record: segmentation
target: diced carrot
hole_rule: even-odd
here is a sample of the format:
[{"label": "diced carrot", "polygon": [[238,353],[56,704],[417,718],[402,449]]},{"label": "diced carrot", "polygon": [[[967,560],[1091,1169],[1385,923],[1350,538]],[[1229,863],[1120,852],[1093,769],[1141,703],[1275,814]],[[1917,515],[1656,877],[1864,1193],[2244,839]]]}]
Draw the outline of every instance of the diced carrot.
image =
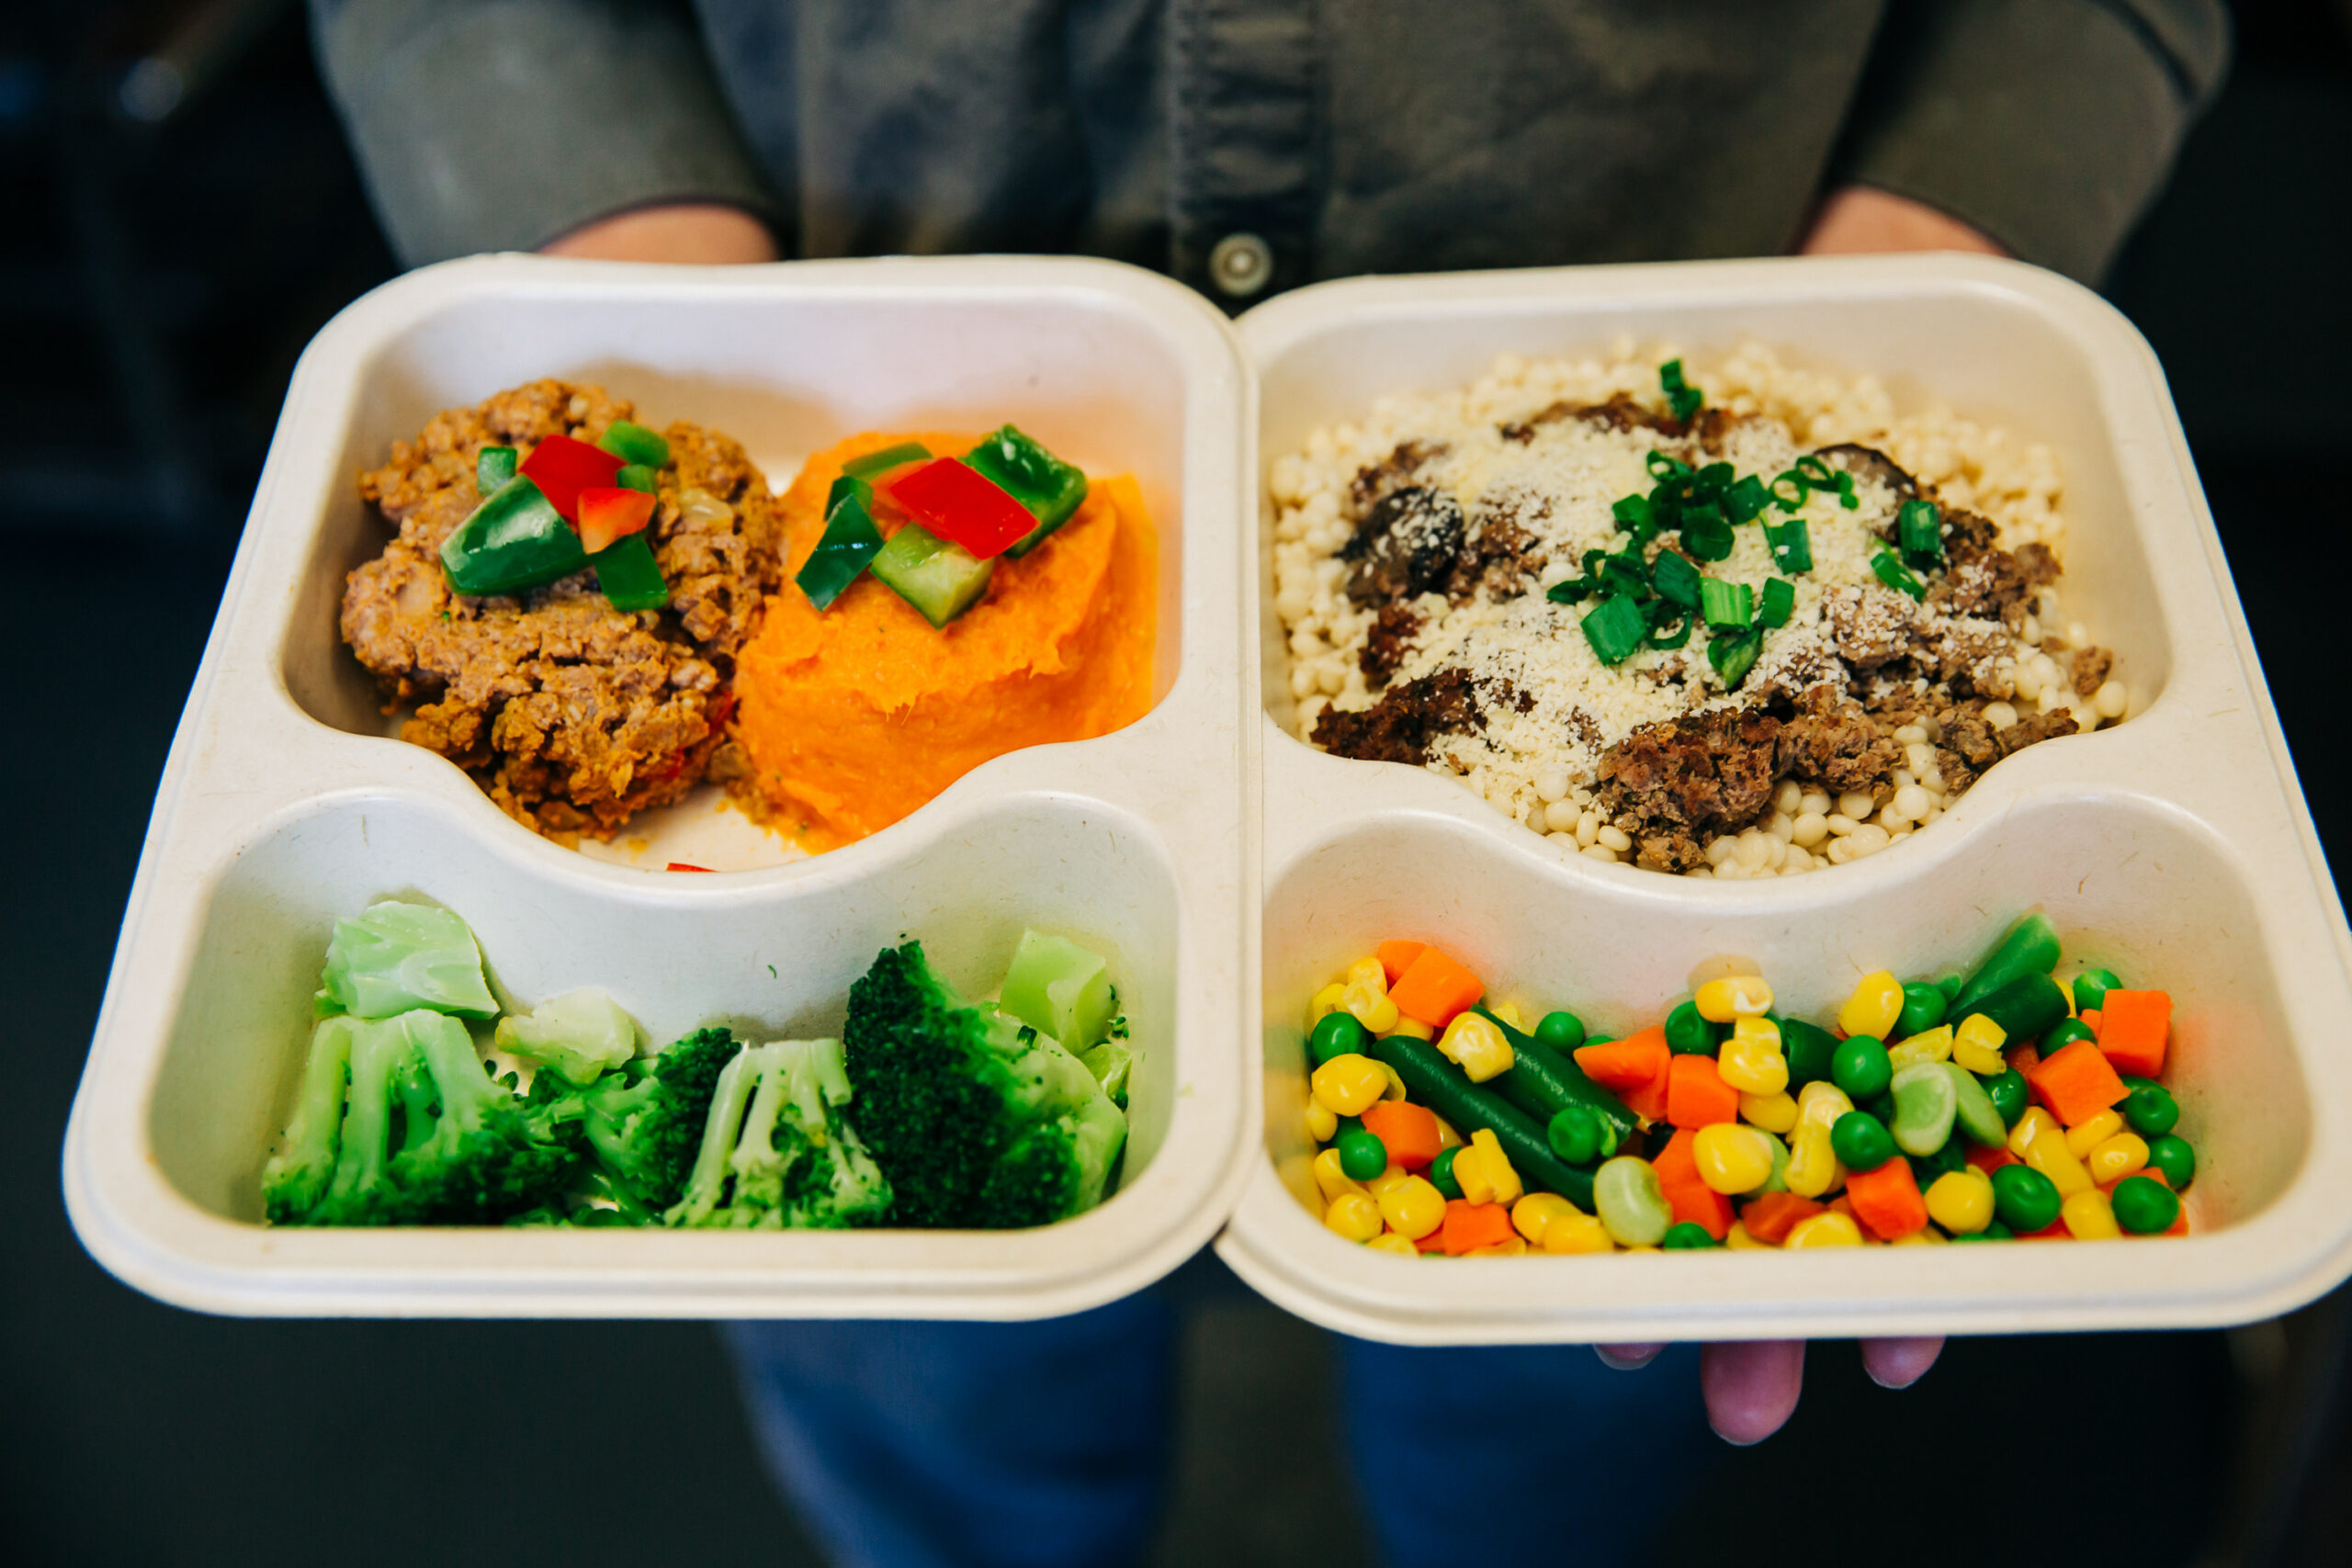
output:
[{"label": "diced carrot", "polygon": [[1459,1257],[1482,1247],[1496,1246],[1508,1241],[1514,1233],[1507,1207],[1498,1202],[1472,1203],[1464,1200],[1449,1200],[1441,1231],[1442,1250],[1449,1256]]},{"label": "diced carrot", "polygon": [[1702,1055],[1679,1055],[1670,1058],[1666,1119],[1678,1128],[1692,1130],[1710,1124],[1736,1122],[1739,1114],[1739,1094],[1723,1080],[1714,1059]]},{"label": "diced carrot", "polygon": [[1965,1157],[1968,1164],[1987,1176],[2003,1166],[2018,1163],[2018,1157],[2003,1145],[1988,1148],[1972,1145],[1966,1151]]},{"label": "diced carrot", "polygon": [[1892,1241],[1917,1231],[1928,1223],[1928,1212],[1910,1167],[1905,1159],[1897,1156],[1871,1171],[1849,1173],[1845,1190],[1859,1222],[1882,1239]]},{"label": "diced carrot", "polygon": [[1852,1202],[1842,1190],[1838,1196],[1830,1201],[1826,1207],[1829,1212],[1841,1213],[1860,1224],[1859,1216]]},{"label": "diced carrot", "polygon": [[1396,940],[1378,943],[1376,954],[1384,968],[1386,986],[1394,987],[1427,945],[1422,942]]},{"label": "diced carrot", "polygon": [[1695,1131],[1689,1128],[1678,1129],[1651,1162],[1672,1212],[1674,1223],[1693,1223],[1702,1225],[1718,1241],[1727,1234],[1733,1216],[1729,1200],[1707,1186],[1700,1177],[1695,1163]]},{"label": "diced carrot", "polygon": [[2007,1057],[2009,1068],[2018,1073],[2027,1082],[2030,1102],[2047,1108],[2047,1102],[2035,1084],[2034,1078],[2041,1059],[2038,1048],[2030,1044],[2024,1044],[2010,1050]]},{"label": "diced carrot", "polygon": [[2173,1001],[2167,993],[2160,990],[2134,991],[2110,990],[2104,998],[2101,1025],[2097,1035],[2097,1046],[2118,1072],[2154,1077],[2161,1071],[2165,1059]]},{"label": "diced carrot", "polygon": [[1671,1055],[1662,1024],[1652,1026],[1624,1039],[1583,1045],[1571,1053],[1578,1067],[1595,1081],[1619,1093],[1643,1089],[1666,1072]]},{"label": "diced carrot", "polygon": [[1381,1139],[1390,1159],[1409,1171],[1419,1171],[1430,1165],[1442,1149],[1437,1116],[1426,1107],[1401,1100],[1381,1100],[1366,1108],[1360,1117],[1364,1129]]},{"label": "diced carrot", "polygon": [[1419,1253],[1427,1254],[1443,1250],[1444,1228],[1442,1224],[1414,1242]]},{"label": "diced carrot", "polygon": [[2050,1110],[2067,1128],[2077,1126],[2122,1100],[2128,1090],[2097,1043],[2078,1039],[2040,1063],[2028,1078]]},{"label": "diced carrot", "polygon": [[1666,1120],[1671,1079],[1671,1056],[1660,1064],[1657,1072],[1649,1083],[1638,1089],[1621,1091],[1620,1098],[1635,1115],[1651,1123],[1663,1124]]},{"label": "diced carrot", "polygon": [[2091,1030],[2095,1039],[2099,1037],[2104,1022],[2104,1009],[2087,1009],[2081,1011],[2079,1015],[2079,1021]]},{"label": "diced carrot", "polygon": [[1783,1242],[1790,1229],[1804,1219],[1826,1211],[1826,1206],[1793,1192],[1781,1191],[1765,1194],[1748,1202],[1741,1213],[1741,1221],[1749,1235],[1758,1240],[1776,1246]]},{"label": "diced carrot", "polygon": [[1434,946],[1424,946],[1390,987],[1388,997],[1404,1015],[1441,1030],[1457,1015],[1476,1003],[1485,991],[1482,983],[1464,966]]}]

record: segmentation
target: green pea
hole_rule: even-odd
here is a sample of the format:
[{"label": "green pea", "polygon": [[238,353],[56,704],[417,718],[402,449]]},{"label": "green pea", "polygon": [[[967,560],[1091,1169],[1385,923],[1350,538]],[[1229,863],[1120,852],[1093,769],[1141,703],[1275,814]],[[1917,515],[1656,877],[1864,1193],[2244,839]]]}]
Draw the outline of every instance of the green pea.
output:
[{"label": "green pea", "polygon": [[1380,1137],[1369,1132],[1360,1130],[1340,1136],[1335,1142],[1342,1172],[1351,1179],[1364,1182],[1379,1176],[1386,1169],[1388,1162],[1387,1151]]},{"label": "green pea", "polygon": [[1954,1139],[1937,1151],[1927,1155],[1907,1156],[1917,1182],[1923,1191],[1940,1176],[1967,1168],[1966,1156],[1958,1139]]},{"label": "green pea", "polygon": [[2117,1183],[2111,1195],[2113,1213],[2120,1228],[2136,1235],[2156,1235],[2169,1228],[2177,1218],[2181,1205],[2177,1195],[2160,1182],[2145,1176],[2132,1175]]},{"label": "green pea", "polygon": [[1983,1231],[1972,1234],[1955,1234],[1950,1238],[1955,1242],[1972,1242],[2005,1241],[2014,1239],[2014,1234],[2009,1227],[1996,1220],[1988,1224]]},{"label": "green pea", "polygon": [[1943,992],[1931,983],[1911,982],[1903,987],[1905,999],[1896,1025],[1898,1038],[1905,1038],[1935,1028],[1943,1021],[1948,1001]]},{"label": "green pea", "polygon": [[2012,1068],[2007,1069],[1984,1080],[1984,1088],[2005,1125],[2013,1128],[2031,1103],[2030,1089],[2021,1074]]},{"label": "green pea", "polygon": [[2153,1080],[2135,1076],[2125,1076],[2123,1079],[2129,1092],[2121,1110],[2126,1121],[2134,1132],[2150,1138],[2170,1133],[2178,1122],[2179,1109],[2177,1100],[2165,1089]]},{"label": "green pea", "polygon": [[1328,1014],[1317,1022],[1308,1038],[1308,1049],[1314,1064],[1319,1066],[1340,1055],[1361,1053],[1368,1040],[1368,1032],[1352,1014],[1342,1010]]},{"label": "green pea", "polygon": [[1885,1045],[1880,1040],[1868,1035],[1853,1035],[1839,1044],[1832,1059],[1832,1082],[1856,1102],[1885,1091],[1892,1078],[1892,1066]]},{"label": "green pea", "polygon": [[2016,1164],[2000,1167],[1992,1175],[1996,1217],[2018,1233],[2031,1233],[2045,1229],[2058,1219],[2062,1201],[2056,1188],[2048,1177],[2026,1165]]},{"label": "green pea", "polygon": [[2185,1190],[2194,1179],[2197,1161],[2192,1145],[2176,1134],[2168,1134],[2149,1139],[2149,1164],[2162,1172],[2176,1192]]},{"label": "green pea", "polygon": [[2107,991],[2121,988],[2121,981],[2112,970],[2093,967],[2075,976],[2072,984],[2072,993],[2077,1011],[2102,1009]]},{"label": "green pea", "polygon": [[1692,1222],[1683,1222],[1673,1225],[1667,1231],[1660,1245],[1667,1250],[1703,1249],[1714,1247],[1722,1245],[1702,1225]]},{"label": "green pea", "polygon": [[1586,1026],[1577,1015],[1564,1010],[1555,1010],[1545,1015],[1536,1026],[1532,1035],[1538,1042],[1556,1051],[1566,1052],[1575,1049],[1586,1043]]},{"label": "green pea", "polygon": [[1352,1134],[1364,1132],[1361,1118],[1350,1116],[1337,1117],[1335,1129],[1330,1142],[1335,1147],[1340,1139]]},{"label": "green pea", "polygon": [[1668,1014],[1664,1029],[1670,1052],[1680,1055],[1716,1055],[1720,1043],[1715,1025],[1701,1016],[1694,1000],[1685,1000]]},{"label": "green pea", "polygon": [[1838,1158],[1851,1171],[1866,1172],[1879,1168],[1895,1155],[1895,1144],[1892,1134],[1879,1118],[1865,1110],[1840,1114],[1831,1128],[1832,1149]]},{"label": "green pea", "polygon": [[1950,1002],[1956,997],[1965,983],[1965,976],[1955,973],[1938,977],[1933,983],[1945,998],[1948,1010]]},{"label": "green pea", "polygon": [[1442,1149],[1427,1169],[1427,1178],[1442,1195],[1449,1200],[1457,1200],[1464,1196],[1453,1173],[1453,1163],[1460,1147],[1456,1145]]},{"label": "green pea", "polygon": [[1546,1137],[1552,1151],[1567,1166],[1586,1166],[1603,1155],[1604,1134],[1611,1131],[1604,1120],[1586,1105],[1568,1105],[1556,1113],[1548,1123]]},{"label": "green pea", "polygon": [[1914,1063],[1894,1076],[1892,1087],[1896,1111],[1889,1129],[1896,1146],[1907,1155],[1928,1156],[1941,1149],[1951,1139],[1958,1107],[1957,1089],[1941,1063]]},{"label": "green pea", "polygon": [[2075,1018],[2062,1020],[2044,1033],[2039,1050],[2045,1055],[2052,1055],[2068,1044],[2080,1041],[2096,1039],[2089,1026]]},{"label": "green pea", "polygon": [[1647,1161],[1633,1156],[1620,1156],[1603,1163],[1594,1179],[1594,1205],[1599,1217],[1613,1239],[1625,1247],[1658,1245],[1672,1224],[1671,1210],[1656,1172]]}]

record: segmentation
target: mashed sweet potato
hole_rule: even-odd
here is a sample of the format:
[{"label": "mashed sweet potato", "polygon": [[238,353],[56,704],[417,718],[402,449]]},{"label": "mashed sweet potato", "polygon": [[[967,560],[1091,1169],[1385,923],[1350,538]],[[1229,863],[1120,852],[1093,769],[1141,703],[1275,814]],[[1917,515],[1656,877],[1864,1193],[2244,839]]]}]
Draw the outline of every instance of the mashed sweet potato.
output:
[{"label": "mashed sweet potato", "polygon": [[[790,581],[823,534],[823,499],[846,460],[912,438],[941,453],[968,449],[972,436],[878,433],[856,436],[812,457],[782,499],[786,584],[769,599],[760,631],[739,658],[735,737],[748,765],[735,787],[767,822],[816,851],[854,840],[902,818],[982,761],[1023,747],[1102,736],[1142,717],[1152,703],[1157,592],[1155,532],[1132,479],[1096,479],[1080,513],[1023,559],[1001,558],[983,599],[940,630],[880,581],[863,576],[820,614]],[[899,525],[896,518],[876,516],[886,536]]]}]

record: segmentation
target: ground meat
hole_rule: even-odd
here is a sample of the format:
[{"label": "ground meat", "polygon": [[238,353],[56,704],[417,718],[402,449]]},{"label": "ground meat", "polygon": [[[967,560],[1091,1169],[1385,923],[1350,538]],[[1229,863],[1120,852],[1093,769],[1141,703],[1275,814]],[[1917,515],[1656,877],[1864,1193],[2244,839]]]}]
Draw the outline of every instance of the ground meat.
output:
[{"label": "ground meat", "polygon": [[1885,454],[1876,448],[1855,443],[1845,443],[1820,448],[1815,455],[1824,458],[1834,458],[1858,479],[1873,479],[1883,484],[1906,500],[1917,497],[1920,490],[1917,481]]},{"label": "ground meat", "polygon": [[[1429,761],[1430,743],[1445,736],[1474,733],[1485,728],[1485,706],[1469,672],[1453,666],[1390,690],[1369,708],[1356,713],[1328,709],[1318,719],[1312,739],[1333,754],[1365,760],[1396,761],[1419,765]],[[1523,705],[1525,699],[1517,693],[1495,694],[1498,699]]]},{"label": "ground meat", "polygon": [[1345,591],[1355,604],[1366,607],[1444,590],[1450,585],[1464,545],[1467,525],[1459,503],[1445,491],[1413,485],[1382,496],[1339,554],[1353,565]]},{"label": "ground meat", "polygon": [[2022,545],[2016,553],[2016,558],[2029,582],[2036,588],[2055,582],[2062,573],[2062,569],[2054,555],[2047,546],[2037,541]]},{"label": "ground meat", "polygon": [[1391,604],[1382,607],[1359,657],[1359,666],[1368,686],[1376,688],[1385,684],[1411,651],[1411,641],[1419,633],[1423,623],[1419,615],[1404,604]]},{"label": "ground meat", "polygon": [[1700,842],[1708,833],[1736,829],[1753,821],[1772,797],[1781,722],[1758,708],[1710,710],[1638,728],[1600,759],[1596,799],[1600,809],[1635,840],[1637,863],[1653,869],[1686,871],[1703,862]]},{"label": "ground meat", "polygon": [[531,446],[557,433],[592,441],[633,408],[597,388],[545,379],[436,416],[414,442],[395,443],[390,462],[359,477],[360,493],[400,528],[381,555],[349,574],[340,616],[343,637],[385,690],[389,712],[423,698],[401,737],[458,761],[511,816],[549,836],[610,838],[634,811],[675,800],[699,780],[723,735],[733,656],[753,631],[761,600],[780,580],[780,525],[765,481],[733,441],[681,423],[668,428],[673,463],[659,475],[660,501],[648,532],[673,597],[667,611],[616,612],[584,571],[516,597],[469,598],[451,592],[437,556],[442,542],[479,502],[474,466],[484,445]]},{"label": "ground meat", "polygon": [[[2032,569],[2020,554],[1990,548],[1954,567],[1929,592],[1928,604],[1949,614],[1984,620],[1996,620],[2013,629],[2022,624],[2026,600],[2038,583]],[[2038,550],[2040,547],[2029,545],[2026,550]]]},{"label": "ground meat", "polygon": [[1385,497],[1415,481],[1427,466],[1444,455],[1448,448],[1444,444],[1414,440],[1400,443],[1385,458],[1360,469],[1350,484],[1343,513],[1351,522],[1361,523]]},{"label": "ground meat", "polygon": [[1858,670],[1873,670],[1908,654],[1916,644],[1920,621],[1911,600],[1892,591],[1848,588],[1826,590],[1823,596],[1824,619],[1839,658]]},{"label": "ground meat", "polygon": [[1880,728],[1860,706],[1826,683],[1805,691],[1796,700],[1796,714],[1781,727],[1776,747],[1778,774],[1825,786],[1836,793],[1878,790],[1903,761],[1903,749],[1881,736]]},{"label": "ground meat", "polygon": [[2075,693],[2085,697],[2093,696],[2109,677],[2113,664],[2112,652],[2095,646],[2086,646],[2074,651],[2070,663],[2070,680]]},{"label": "ground meat", "polygon": [[1462,547],[1445,590],[1450,600],[1457,604],[1467,603],[1483,589],[1492,600],[1500,601],[1526,592],[1539,577],[1548,558],[1535,537],[1509,513],[1487,513],[1481,519]]},{"label": "ground meat", "polygon": [[1522,445],[1532,439],[1536,428],[1571,418],[1618,433],[1642,427],[1672,435],[1682,434],[1686,427],[1669,416],[1645,407],[1621,391],[1599,405],[1565,401],[1554,402],[1523,421],[1498,427],[1502,438]]}]

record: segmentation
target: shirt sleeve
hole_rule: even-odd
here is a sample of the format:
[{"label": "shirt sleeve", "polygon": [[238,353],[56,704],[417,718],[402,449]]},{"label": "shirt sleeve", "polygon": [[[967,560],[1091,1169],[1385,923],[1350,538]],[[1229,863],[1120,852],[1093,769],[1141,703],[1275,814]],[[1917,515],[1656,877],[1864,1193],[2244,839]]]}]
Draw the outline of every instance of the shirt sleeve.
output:
[{"label": "shirt sleeve", "polygon": [[322,74],[343,118],[376,210],[399,253],[411,265],[484,251],[532,249],[599,217],[658,203],[698,200],[743,208],[782,236],[783,209],[733,123],[692,18],[674,6],[644,0],[311,0],[314,44]]},{"label": "shirt sleeve", "polygon": [[1832,183],[1866,185],[1928,204],[1978,228],[2020,257],[2091,282],[2102,276],[2127,233],[2159,192],[2188,128],[2218,88],[2229,54],[2229,22],[2218,0],[1928,0],[1894,7],[1871,59]]}]

